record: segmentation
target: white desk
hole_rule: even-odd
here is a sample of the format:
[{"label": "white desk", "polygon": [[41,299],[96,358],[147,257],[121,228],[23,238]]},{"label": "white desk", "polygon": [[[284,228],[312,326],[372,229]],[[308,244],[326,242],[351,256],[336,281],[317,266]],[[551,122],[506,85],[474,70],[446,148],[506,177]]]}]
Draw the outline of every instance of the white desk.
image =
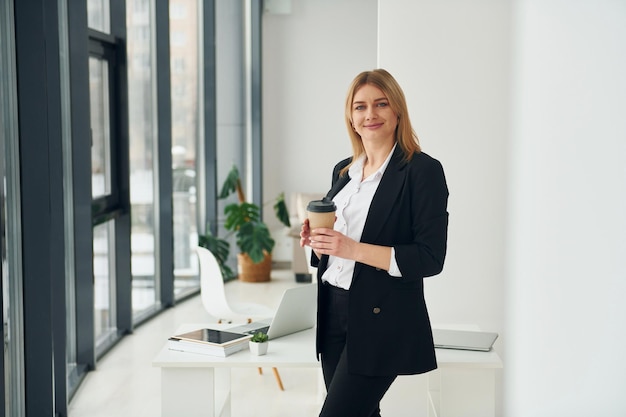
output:
[{"label": "white desk", "polygon": [[498,354],[494,351],[486,352],[477,352],[458,350],[436,349],[438,369],[421,375],[399,376],[381,402],[381,410],[393,408],[392,404],[404,404],[404,407],[417,411],[410,416],[431,417],[496,417],[495,399],[496,391],[496,374],[502,367],[502,363]]},{"label": "white desk", "polygon": [[[153,366],[161,368],[161,389],[162,417],[188,416],[231,417],[230,368],[285,367],[316,368],[321,367],[315,356],[315,330],[311,329],[271,341],[268,355],[254,356],[246,349],[224,358],[168,350],[166,342],[153,361]],[[401,396],[403,401],[413,401],[416,408],[411,407],[417,415],[432,417],[470,417],[474,416],[487,417],[495,415],[495,372],[503,366],[496,352],[476,352],[436,349],[439,370],[422,375],[399,377],[385,397],[381,406],[386,402],[394,401],[394,396]],[[227,326],[194,324],[181,326],[177,333],[204,327],[227,328]],[[402,393],[404,388],[409,390],[407,394]]]}]

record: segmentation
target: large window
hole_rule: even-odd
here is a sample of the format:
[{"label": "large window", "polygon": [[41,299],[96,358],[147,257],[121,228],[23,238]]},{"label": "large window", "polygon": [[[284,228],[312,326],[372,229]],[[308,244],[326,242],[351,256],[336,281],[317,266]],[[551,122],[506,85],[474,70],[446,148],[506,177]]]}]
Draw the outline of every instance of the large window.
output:
[{"label": "large window", "polygon": [[[106,351],[130,326],[130,229],[129,220],[130,214],[128,184],[129,179],[128,164],[128,144],[124,125],[126,104],[124,91],[126,75],[124,65],[125,59],[119,59],[124,52],[120,38],[91,28],[89,32],[89,91],[91,146],[91,179],[92,201],[94,300],[94,329],[96,357]],[[107,23],[108,2],[95,0],[88,3],[90,24]]]},{"label": "large window", "polygon": [[[95,368],[101,355],[135,324],[161,308],[198,291],[199,283],[195,246],[208,195],[215,196],[215,190],[204,190],[214,182],[214,166],[207,169],[205,161],[215,159],[204,143],[208,135],[215,139],[210,113],[214,113],[213,40],[213,0],[91,0],[75,2],[60,0],[30,2],[0,1],[0,309],[2,321],[3,353],[0,357],[0,415],[24,417],[27,409],[38,415],[67,415],[64,401],[69,400],[88,371]],[[42,320],[41,311],[50,313]]]},{"label": "large window", "polygon": [[200,21],[202,3],[197,0],[170,0],[170,40],[171,68],[172,125],[173,197],[175,294],[180,297],[198,288],[199,284],[198,269],[195,247],[198,239],[197,220],[197,212],[198,144],[201,137],[200,103],[201,81],[199,68],[201,50],[199,46],[202,31]]},{"label": "large window", "polygon": [[112,194],[112,187],[115,182],[115,172],[112,168],[112,157],[115,153],[111,136],[112,126],[110,107],[111,101],[110,62],[106,59],[98,57],[89,57],[89,64],[91,125],[92,137],[92,196],[95,202],[96,209],[103,218],[95,219],[93,239],[94,301],[94,323],[96,347],[100,349],[104,349],[113,342],[116,333],[115,308],[116,303],[115,290],[115,235],[114,220],[107,219],[111,209],[115,209],[116,194]]}]

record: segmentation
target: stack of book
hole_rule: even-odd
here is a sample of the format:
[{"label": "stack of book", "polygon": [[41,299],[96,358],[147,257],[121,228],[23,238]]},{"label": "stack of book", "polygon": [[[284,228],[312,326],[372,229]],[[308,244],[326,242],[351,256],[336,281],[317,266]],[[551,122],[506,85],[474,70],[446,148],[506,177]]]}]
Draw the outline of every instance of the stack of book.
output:
[{"label": "stack of book", "polygon": [[248,345],[251,335],[220,330],[210,329],[205,328],[173,336],[168,339],[168,348],[171,350],[217,356],[225,357],[243,349]]}]

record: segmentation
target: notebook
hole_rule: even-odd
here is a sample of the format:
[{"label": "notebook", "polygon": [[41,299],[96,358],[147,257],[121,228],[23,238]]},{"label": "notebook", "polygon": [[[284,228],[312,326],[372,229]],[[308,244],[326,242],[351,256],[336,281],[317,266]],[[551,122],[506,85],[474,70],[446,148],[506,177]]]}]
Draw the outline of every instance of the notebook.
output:
[{"label": "notebook", "polygon": [[456,330],[444,329],[432,329],[434,342],[436,348],[456,349],[465,350],[486,351],[490,351],[494,343],[498,336],[498,333],[477,331]]},{"label": "notebook", "polygon": [[253,334],[258,331],[262,331],[267,334],[270,340],[311,328],[315,325],[316,315],[317,284],[313,283],[290,288],[284,291],[279,305],[273,318],[258,320],[251,323],[237,326],[228,329],[228,331],[249,334]]}]

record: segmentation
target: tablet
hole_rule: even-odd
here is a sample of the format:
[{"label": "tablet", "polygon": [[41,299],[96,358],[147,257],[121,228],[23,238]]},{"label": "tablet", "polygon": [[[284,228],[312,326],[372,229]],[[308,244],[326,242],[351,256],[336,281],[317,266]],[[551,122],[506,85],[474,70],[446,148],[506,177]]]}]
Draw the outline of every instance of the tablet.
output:
[{"label": "tablet", "polygon": [[251,335],[227,331],[211,329],[204,329],[200,329],[185,333],[173,336],[172,338],[175,339],[203,343],[216,346],[225,346],[252,338]]}]

